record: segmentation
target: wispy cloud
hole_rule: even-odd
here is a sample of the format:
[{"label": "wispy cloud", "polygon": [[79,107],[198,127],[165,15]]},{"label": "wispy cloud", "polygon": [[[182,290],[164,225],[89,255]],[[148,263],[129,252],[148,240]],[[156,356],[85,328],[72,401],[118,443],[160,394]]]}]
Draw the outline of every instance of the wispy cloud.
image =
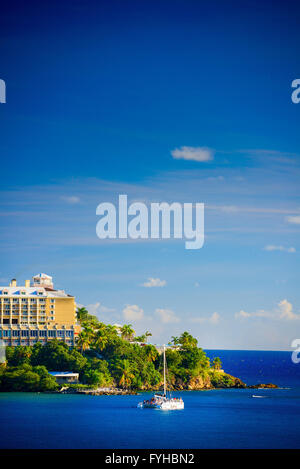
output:
[{"label": "wispy cloud", "polygon": [[198,317],[192,318],[191,317],[190,322],[197,323],[210,323],[215,325],[219,323],[221,317],[219,313],[215,312],[210,315],[211,316],[205,317]]},{"label": "wispy cloud", "polygon": [[246,318],[271,317],[273,316],[271,312],[261,309],[250,313],[243,310],[241,310],[235,314],[236,319],[241,318]]},{"label": "wispy cloud", "polygon": [[296,215],[298,216],[290,216],[286,218],[287,222],[292,224],[296,224],[299,225],[300,223],[300,216]]},{"label": "wispy cloud", "polygon": [[[205,209],[214,210],[230,213],[238,213],[242,212],[246,213],[271,214],[280,214],[299,213],[299,209],[289,208],[257,207],[252,207],[232,205],[211,205],[207,204]],[[286,219],[299,219],[293,222],[295,223],[299,223],[300,225],[300,216],[291,216]],[[291,224],[293,221],[288,220]]]},{"label": "wispy cloud", "polygon": [[300,320],[300,314],[296,314],[293,310],[293,306],[287,299],[283,299],[283,300],[279,302],[276,309],[269,311],[261,309],[254,312],[248,312],[241,310],[234,315],[238,319],[264,318],[268,318],[274,320],[284,320],[288,321],[295,320]]},{"label": "wispy cloud", "polygon": [[77,196],[61,196],[61,199],[68,203],[69,204],[76,204],[80,202],[80,198]]},{"label": "wispy cloud", "polygon": [[293,307],[291,303],[288,300],[284,299],[279,303],[280,317],[281,319],[292,320],[300,320],[300,314],[297,314],[293,312]]},{"label": "wispy cloud", "polygon": [[137,321],[143,319],[144,315],[144,312],[142,308],[141,308],[137,305],[126,305],[123,311],[124,318],[128,321]]},{"label": "wispy cloud", "polygon": [[200,162],[204,162],[213,160],[215,152],[214,150],[206,147],[198,147],[182,146],[171,151],[171,154],[174,159],[181,159],[195,161]]},{"label": "wispy cloud", "polygon": [[147,281],[142,284],[142,286],[147,288],[158,287],[162,287],[166,285],[166,281],[164,280],[158,279],[160,278],[155,278],[149,277]]},{"label": "wispy cloud", "polygon": [[279,163],[284,163],[289,164],[296,163],[296,159],[300,156],[296,153],[282,151],[266,149],[247,149],[245,150],[239,150],[238,153],[241,153],[246,154],[253,157],[259,157],[272,160]]},{"label": "wispy cloud", "polygon": [[88,304],[86,307],[90,314],[97,315],[101,313],[115,312],[114,311],[116,310],[114,308],[110,308],[105,306],[99,302],[97,302],[93,304]]},{"label": "wispy cloud", "polygon": [[176,323],[180,321],[180,319],[175,315],[174,311],[173,311],[169,309],[163,309],[157,308],[155,311],[159,316],[162,323]]},{"label": "wispy cloud", "polygon": [[295,253],[296,251],[297,250],[293,247],[286,247],[279,245],[268,245],[264,247],[264,250],[269,251],[282,251],[290,253]]}]

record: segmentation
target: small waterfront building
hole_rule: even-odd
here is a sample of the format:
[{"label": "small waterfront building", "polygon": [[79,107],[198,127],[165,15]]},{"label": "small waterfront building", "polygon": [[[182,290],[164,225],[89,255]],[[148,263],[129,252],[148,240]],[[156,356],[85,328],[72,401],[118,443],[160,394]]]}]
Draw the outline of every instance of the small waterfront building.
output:
[{"label": "small waterfront building", "polygon": [[68,371],[52,371],[48,373],[55,377],[58,384],[67,384],[65,383],[72,384],[77,384],[79,380],[79,373],[76,373]]},{"label": "small waterfront building", "polygon": [[37,342],[45,343],[56,338],[63,341],[70,346],[74,346],[77,336],[80,331],[80,326],[77,322],[76,317],[76,305],[74,296],[68,294],[63,290],[55,289],[53,284],[52,277],[45,274],[39,274],[33,277],[32,281],[26,280],[24,285],[18,286],[16,279],[12,279],[9,286],[0,286],[0,337],[6,345],[13,346],[24,345],[33,345]]}]

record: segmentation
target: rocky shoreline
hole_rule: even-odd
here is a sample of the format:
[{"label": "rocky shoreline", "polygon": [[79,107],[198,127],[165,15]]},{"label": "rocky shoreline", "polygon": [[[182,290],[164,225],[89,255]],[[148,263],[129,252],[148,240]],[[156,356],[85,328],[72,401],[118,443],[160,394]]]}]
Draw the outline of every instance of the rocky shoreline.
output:
[{"label": "rocky shoreline", "polygon": [[86,389],[82,389],[78,388],[78,389],[65,387],[60,390],[55,392],[61,394],[75,394],[94,395],[92,396],[101,395],[136,395],[139,393],[138,392],[130,390],[115,388],[106,388]]},{"label": "rocky shoreline", "polygon": [[[276,389],[279,387],[272,383],[261,383],[254,385],[248,385],[238,378],[229,375],[225,375],[231,379],[229,386],[221,385],[213,386],[211,381],[205,380],[201,377],[195,378],[186,385],[181,384],[173,385],[171,390],[178,391],[196,391],[203,390],[226,389]],[[149,392],[154,392],[159,390],[159,388],[155,389],[128,390],[114,387],[104,387],[92,389],[85,389],[65,386],[54,393],[65,394],[80,394],[96,396],[103,395],[137,395],[142,392],[148,391]]]}]

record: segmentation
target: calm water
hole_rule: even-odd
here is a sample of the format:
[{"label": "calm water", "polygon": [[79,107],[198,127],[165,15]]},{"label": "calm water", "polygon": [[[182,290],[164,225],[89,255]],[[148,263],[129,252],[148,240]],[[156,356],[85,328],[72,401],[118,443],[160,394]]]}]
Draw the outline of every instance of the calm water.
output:
[{"label": "calm water", "polygon": [[[181,411],[166,412],[136,408],[137,402],[145,398],[147,394],[136,396],[104,396],[54,395],[23,393],[0,393],[0,447],[5,448],[300,448],[300,365],[295,365],[290,361],[291,353],[284,352],[206,351],[210,357],[218,355],[222,359],[225,370],[243,379],[249,384],[260,382],[273,382],[287,389],[269,390],[220,390],[181,393],[185,401],[185,409]],[[264,398],[252,398],[253,394]]]}]

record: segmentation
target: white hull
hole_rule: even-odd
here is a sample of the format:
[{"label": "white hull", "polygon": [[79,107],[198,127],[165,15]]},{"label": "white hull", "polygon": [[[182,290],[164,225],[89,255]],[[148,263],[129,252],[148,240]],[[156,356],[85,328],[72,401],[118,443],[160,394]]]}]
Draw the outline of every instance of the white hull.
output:
[{"label": "white hull", "polygon": [[143,408],[155,409],[164,410],[180,410],[184,409],[184,402],[180,399],[169,398],[171,399],[164,398],[166,399],[153,399],[150,401],[139,402],[138,407]]}]

